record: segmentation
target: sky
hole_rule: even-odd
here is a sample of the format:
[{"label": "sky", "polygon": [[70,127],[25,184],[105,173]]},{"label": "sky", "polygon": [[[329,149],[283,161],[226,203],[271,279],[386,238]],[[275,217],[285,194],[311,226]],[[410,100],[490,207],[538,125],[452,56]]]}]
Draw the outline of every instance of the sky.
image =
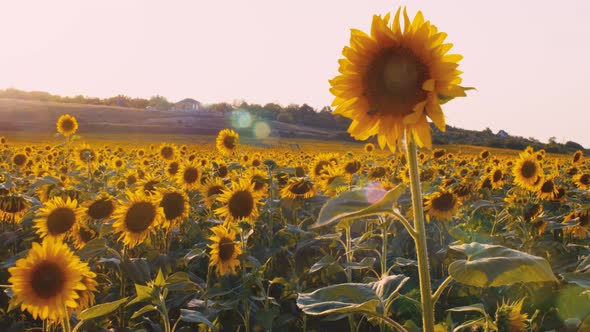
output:
[{"label": "sky", "polygon": [[24,1],[1,2],[0,89],[11,87],[26,90],[45,91],[59,95],[105,97],[119,94],[147,98],[157,94],[174,101],[190,97],[205,103],[240,100],[252,103],[308,104],[318,109],[332,102],[328,80],[336,75],[342,48],[348,45],[351,27],[369,32],[372,15],[393,12],[400,6],[406,6],[411,17],[419,10],[442,31],[448,33],[447,41],[455,44],[451,52],[464,55],[460,65],[464,85],[476,87],[466,98],[459,98],[443,106],[448,124],[462,128],[480,130],[488,127],[495,131],[502,129],[513,135],[536,138],[545,143],[552,136],[559,142],[571,140],[590,148],[590,110],[586,104],[590,82],[590,21],[585,17],[590,11],[590,1],[505,1],[441,0],[423,1],[342,0],[156,1],[143,0],[61,1]]}]

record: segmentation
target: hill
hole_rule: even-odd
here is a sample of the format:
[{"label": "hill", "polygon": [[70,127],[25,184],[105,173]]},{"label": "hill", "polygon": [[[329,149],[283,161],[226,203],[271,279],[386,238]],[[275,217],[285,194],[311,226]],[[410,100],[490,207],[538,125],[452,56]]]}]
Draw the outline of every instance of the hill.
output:
[{"label": "hill", "polygon": [[[259,135],[274,138],[302,138],[322,140],[337,140],[354,141],[345,131],[351,121],[342,117],[334,115],[327,106],[319,112],[307,105],[290,105],[284,108],[276,104],[269,104],[262,106],[243,103],[237,107],[224,103],[209,105],[198,111],[189,112],[175,111],[148,111],[144,108],[137,108],[108,105],[83,104],[9,98],[0,98],[0,136],[2,131],[14,131],[44,133],[55,133],[55,123],[61,114],[68,113],[76,117],[80,124],[80,133],[107,134],[139,134],[143,133],[158,134],[215,135],[223,128],[236,128],[239,133],[246,138],[255,138]],[[553,141],[546,144],[532,138],[512,136],[503,131],[495,133],[488,129],[483,131],[467,130],[447,125],[447,130],[443,133],[433,126],[433,143],[439,145],[453,144],[462,145],[470,145],[521,150],[530,145],[537,149],[542,148],[551,153],[571,153],[584,147],[574,141],[561,144]],[[252,128],[264,129],[256,131]]]}]

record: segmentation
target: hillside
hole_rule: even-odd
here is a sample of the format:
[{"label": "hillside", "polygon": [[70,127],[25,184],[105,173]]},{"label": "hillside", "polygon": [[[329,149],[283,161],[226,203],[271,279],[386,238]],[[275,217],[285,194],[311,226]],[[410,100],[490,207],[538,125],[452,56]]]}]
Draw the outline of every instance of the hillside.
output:
[{"label": "hillside", "polygon": [[[246,138],[250,137],[255,138],[254,126],[258,123],[263,123],[270,131],[265,133],[264,137],[277,138],[302,138],[324,140],[339,140],[354,141],[346,132],[350,120],[332,114],[330,110],[325,108],[318,112],[305,104],[301,106],[291,105],[285,108],[272,104],[263,106],[243,104],[238,108],[239,112],[227,104],[210,105],[200,112],[189,112],[169,111],[151,112],[141,108],[69,103],[8,98],[0,98],[0,136],[2,131],[30,132],[51,134],[55,132],[55,122],[61,114],[68,113],[76,117],[80,122],[80,134],[139,134],[143,133],[158,134],[215,135],[222,129],[230,127],[235,128]],[[574,142],[545,144],[533,139],[511,136],[504,132],[494,133],[489,130],[479,131],[469,130],[448,126],[445,134],[433,127],[433,143],[438,145],[457,144],[493,147],[521,150],[530,145],[537,149],[543,148],[552,153],[571,153],[584,147]],[[238,119],[240,114],[248,117],[246,125]]]}]

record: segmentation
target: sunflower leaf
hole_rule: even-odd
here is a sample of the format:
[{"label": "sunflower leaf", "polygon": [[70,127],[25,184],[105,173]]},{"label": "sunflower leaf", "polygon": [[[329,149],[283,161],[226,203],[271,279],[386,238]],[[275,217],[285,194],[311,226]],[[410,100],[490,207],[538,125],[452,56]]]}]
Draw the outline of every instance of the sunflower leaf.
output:
[{"label": "sunflower leaf", "polygon": [[391,213],[395,203],[406,190],[406,186],[401,184],[389,191],[378,188],[363,188],[347,191],[327,201],[320,211],[317,221],[309,227],[312,229],[332,224],[343,219],[351,219],[375,215]]},{"label": "sunflower leaf", "polygon": [[109,314],[115,311],[121,306],[127,302],[128,297],[126,297],[116,301],[100,304],[94,306],[84,310],[79,314],[78,318],[82,320],[88,320],[104,316]]},{"label": "sunflower leaf", "polygon": [[201,323],[205,324],[213,330],[213,331],[217,331],[217,329],[213,323],[209,320],[201,313],[200,312],[186,309],[181,309],[181,317],[180,317],[182,321],[192,323]]},{"label": "sunflower leaf", "polygon": [[340,314],[368,311],[372,312],[376,311],[379,305],[380,301],[374,289],[369,284],[353,283],[340,284],[324,287],[310,293],[299,293],[297,300],[297,306],[304,312],[309,315],[317,315]]},{"label": "sunflower leaf", "polygon": [[449,254],[454,255],[459,254],[465,257],[465,259],[459,259],[452,262],[449,266],[449,274],[458,282],[472,286],[481,287],[494,287],[512,284],[522,282],[553,282],[557,280],[548,262],[543,258],[531,255],[523,252],[497,245],[482,244],[475,242],[468,244],[450,246],[449,250]]}]

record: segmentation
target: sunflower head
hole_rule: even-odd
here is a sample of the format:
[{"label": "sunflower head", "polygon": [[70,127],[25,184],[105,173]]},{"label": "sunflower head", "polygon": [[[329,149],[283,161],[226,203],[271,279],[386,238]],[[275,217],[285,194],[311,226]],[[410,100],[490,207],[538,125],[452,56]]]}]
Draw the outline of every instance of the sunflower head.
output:
[{"label": "sunflower head", "polygon": [[188,216],[189,212],[189,199],[186,193],[180,190],[170,188],[165,190],[164,190],[161,197],[160,206],[163,210],[165,218],[165,226],[173,226],[179,222],[184,218]]},{"label": "sunflower head", "polygon": [[86,208],[78,206],[77,200],[72,200],[68,197],[65,201],[62,197],[57,196],[46,202],[44,207],[37,212],[34,227],[41,238],[47,237],[61,239],[69,235],[74,228],[80,223],[83,217],[86,212]]},{"label": "sunflower head", "polygon": [[112,215],[115,209],[115,201],[110,195],[102,193],[104,194],[99,195],[95,200],[91,201],[87,204],[87,208],[86,212],[88,216],[92,219],[96,220],[108,218]]},{"label": "sunflower head", "polygon": [[541,178],[543,174],[543,170],[540,163],[533,154],[528,153],[524,152],[526,153],[521,153],[519,158],[512,168],[513,174],[515,179],[515,183],[522,188],[532,191],[536,191],[538,187],[542,183]]},{"label": "sunflower head", "polygon": [[113,225],[115,232],[121,233],[119,239],[125,244],[132,248],[141,243],[146,239],[148,235],[161,225],[165,217],[163,209],[159,204],[161,200],[159,194],[155,193],[149,196],[140,193],[132,193],[128,192],[126,201],[121,201],[114,214],[116,219]]},{"label": "sunflower head", "polygon": [[176,157],[177,153],[177,149],[175,145],[169,144],[162,144],[159,149],[159,155],[162,159],[167,160],[172,160]]},{"label": "sunflower head", "polygon": [[306,198],[310,198],[316,195],[316,189],[314,183],[310,179],[306,178],[291,178],[288,183],[281,191],[281,197],[287,199]]},{"label": "sunflower head", "polygon": [[403,29],[400,21],[401,7],[397,12],[392,22],[389,14],[384,17],[374,15],[370,35],[355,29],[351,30],[350,46],[345,47],[343,51],[344,58],[340,60],[339,75],[330,81],[331,91],[335,96],[333,103],[336,108],[334,113],[350,118],[352,123],[347,131],[354,137],[363,141],[374,135],[378,135],[378,143],[382,149],[387,145],[394,152],[405,130],[409,129],[420,146],[431,147],[431,133],[426,116],[430,117],[438,129],[445,130],[445,118],[440,105],[442,100],[446,101],[455,97],[465,96],[464,89],[459,86],[461,81],[458,63],[462,57],[455,54],[447,54],[453,44],[444,44],[446,34],[441,32],[418,12],[411,22],[404,8],[403,15]]},{"label": "sunflower head", "polygon": [[227,189],[223,182],[220,178],[212,178],[214,179],[209,179],[204,182],[200,187],[201,196],[203,197],[203,201],[206,207],[211,208],[215,202],[217,197],[221,194]]},{"label": "sunflower head", "polygon": [[0,189],[1,193],[0,194],[0,221],[6,221],[14,223],[19,223],[31,206],[31,203],[24,197],[22,195],[12,194],[6,189]]},{"label": "sunflower head", "polygon": [[572,157],[572,161],[574,164],[578,163],[582,163],[584,158],[583,157],[583,152],[580,150],[579,150],[575,152]]},{"label": "sunflower head", "polygon": [[425,197],[425,207],[429,217],[434,217],[442,221],[447,221],[451,220],[456,213],[460,204],[460,201],[457,197],[453,191],[443,189],[443,190],[434,193]]},{"label": "sunflower head", "polygon": [[229,155],[234,152],[237,148],[239,143],[239,136],[236,132],[231,129],[222,129],[219,133],[216,139],[216,147],[219,152],[225,155]]},{"label": "sunflower head", "polygon": [[72,135],[77,131],[78,127],[78,123],[75,117],[72,116],[68,114],[63,114],[65,115],[61,115],[56,124],[56,126],[58,133],[59,133],[65,137],[68,137]]},{"label": "sunflower head", "polygon": [[180,168],[176,176],[178,182],[183,185],[189,190],[197,189],[200,185],[201,169],[196,162],[185,162]]},{"label": "sunflower head", "polygon": [[528,314],[521,314],[524,298],[519,301],[513,302],[512,303],[503,301],[502,305],[499,305],[496,311],[496,320],[495,322],[498,327],[498,331],[519,332],[525,330],[528,324],[527,325]]},{"label": "sunflower head", "polygon": [[232,228],[221,225],[212,228],[213,235],[208,239],[213,243],[208,245],[210,249],[210,262],[209,266],[214,267],[217,274],[221,276],[230,273],[235,274],[240,264],[238,257],[242,252],[241,246],[240,242],[235,241],[236,233]]},{"label": "sunflower head", "polygon": [[585,172],[587,173],[579,173],[575,175],[573,179],[575,184],[578,188],[586,190],[590,189],[590,172]]},{"label": "sunflower head", "polygon": [[64,319],[70,319],[67,310],[79,308],[81,298],[79,292],[92,291],[93,280],[95,276],[86,263],[80,261],[66,245],[59,240],[51,238],[45,238],[41,244],[34,242],[26,258],[22,258],[17,261],[15,266],[8,269],[10,275],[9,282],[12,286],[12,290],[21,309],[27,311],[36,319],[48,319],[56,323]]},{"label": "sunflower head", "polygon": [[254,185],[246,179],[240,178],[237,183],[232,181],[231,188],[224,190],[217,198],[218,201],[224,205],[214,211],[221,217],[225,217],[227,223],[237,222],[243,220],[253,222],[258,216],[258,204],[261,197],[260,193],[254,191]]}]

